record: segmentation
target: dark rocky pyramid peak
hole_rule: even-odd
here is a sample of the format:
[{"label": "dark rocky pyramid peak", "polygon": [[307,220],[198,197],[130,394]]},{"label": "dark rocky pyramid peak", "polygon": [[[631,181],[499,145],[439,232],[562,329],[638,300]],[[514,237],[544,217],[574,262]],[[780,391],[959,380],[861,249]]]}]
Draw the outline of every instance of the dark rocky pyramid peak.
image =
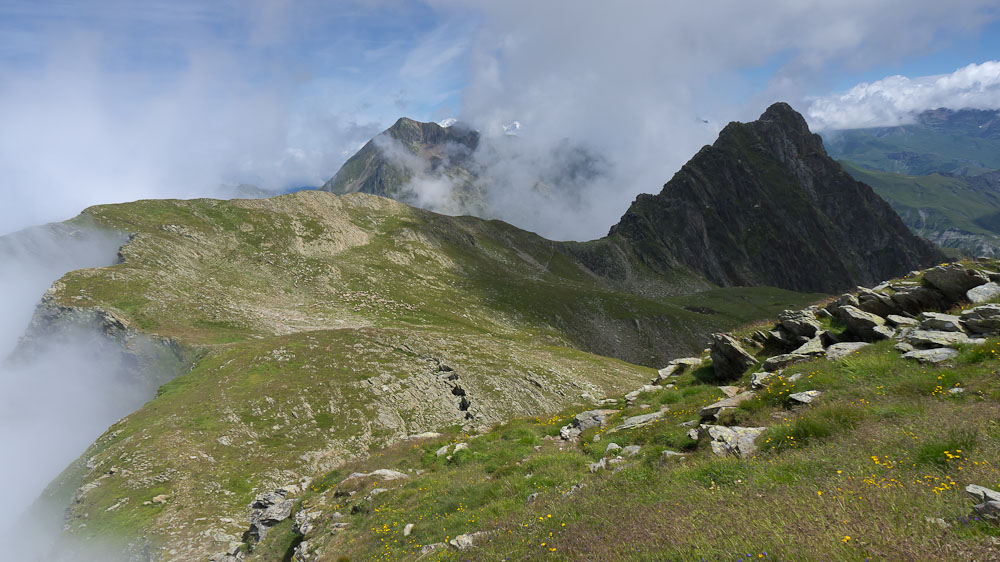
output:
[{"label": "dark rocky pyramid peak", "polygon": [[658,195],[640,195],[610,234],[626,239],[645,263],[664,273],[679,267],[696,271],[719,285],[767,285],[796,290],[834,292],[857,285],[871,284],[939,261],[943,256],[929,243],[913,235],[891,208],[866,185],[852,179],[825,151],[820,137],[810,132],[804,118],[786,103],[777,103],[768,108],[756,122],[727,124],[713,145],[704,147],[669,181]]}]

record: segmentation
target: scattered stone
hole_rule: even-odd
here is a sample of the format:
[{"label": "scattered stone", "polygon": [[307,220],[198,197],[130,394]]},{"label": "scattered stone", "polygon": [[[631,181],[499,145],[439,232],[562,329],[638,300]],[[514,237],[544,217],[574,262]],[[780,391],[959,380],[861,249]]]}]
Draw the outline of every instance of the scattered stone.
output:
[{"label": "scattered stone", "polygon": [[574,494],[585,486],[582,482],[574,485],[568,490],[562,493],[561,497],[564,499],[568,498],[574,495]]},{"label": "scattered stone", "polygon": [[640,445],[630,445],[622,448],[622,455],[628,457],[632,457],[637,456],[641,449]]},{"label": "scattered stone", "polygon": [[985,284],[990,281],[987,275],[978,270],[968,269],[958,264],[949,264],[929,269],[924,272],[923,278],[925,282],[938,290],[951,300],[956,301],[965,297],[967,292],[971,289]]},{"label": "scattered stone", "polygon": [[952,346],[958,344],[970,343],[970,338],[965,333],[930,330],[912,330],[905,335],[905,341],[916,348],[926,349]]},{"label": "scattered stone", "polygon": [[531,504],[537,499],[539,494],[536,492],[537,493],[533,493],[528,496],[525,503],[527,504]]},{"label": "scattered stone", "polygon": [[724,395],[731,398],[731,397],[735,396],[740,393],[742,389],[736,386],[718,386],[719,390],[723,392]]},{"label": "scattered stone", "polygon": [[322,511],[308,511],[304,509],[301,509],[295,514],[293,528],[293,532],[304,536],[310,533],[314,527],[314,520],[322,516]]},{"label": "scattered stone", "polygon": [[802,378],[805,375],[802,373],[795,373],[786,378],[787,382],[795,382]]},{"label": "scattered stone", "polygon": [[726,409],[734,409],[741,403],[754,397],[755,393],[749,391],[738,395],[724,399],[710,405],[704,407],[699,410],[699,416],[703,419],[717,419],[720,412]]},{"label": "scattered stone", "polygon": [[653,385],[643,385],[642,387],[631,392],[625,395],[626,402],[630,404],[636,401],[641,394],[646,393],[656,392],[662,389],[661,387]]},{"label": "scattered stone", "polygon": [[848,356],[869,345],[867,342],[847,342],[831,345],[826,351],[826,358],[831,361],[836,361]]},{"label": "scattered stone", "polygon": [[411,535],[414,527],[414,524],[410,523],[405,525],[403,532],[403,537],[407,537]]},{"label": "scattered stone", "polygon": [[925,312],[921,314],[921,327],[930,330],[952,332],[964,332],[964,328],[958,316],[934,312]]},{"label": "scattered stone", "polygon": [[948,390],[949,394],[957,395],[963,393],[965,391],[963,387],[954,387]]},{"label": "scattered stone", "polygon": [[899,315],[891,314],[886,317],[887,322],[891,325],[897,328],[918,327],[920,323],[915,319]]},{"label": "scattered stone", "polygon": [[167,502],[168,498],[168,496],[164,494],[159,495],[155,496],[152,499],[152,503],[157,504],[163,504]]},{"label": "scattered stone", "polygon": [[597,405],[617,405],[618,401],[617,399],[611,398],[606,398],[599,401]]},{"label": "scattered stone", "polygon": [[734,455],[744,458],[752,457],[757,449],[754,441],[767,429],[763,427],[730,427],[711,425],[707,426],[713,453],[720,456]]},{"label": "scattered stone", "polygon": [[660,411],[652,413],[634,416],[625,419],[622,424],[612,430],[614,432],[626,429],[632,429],[650,424],[660,419],[663,415],[663,411]]},{"label": "scattered stone", "polygon": [[1000,297],[1000,284],[994,281],[973,288],[967,291],[966,297],[971,303],[978,304]]},{"label": "scattered stone", "polygon": [[700,438],[700,433],[698,428],[695,428],[688,430],[687,434],[686,434],[688,438],[694,441],[698,441]]},{"label": "scattered stone", "polygon": [[622,447],[615,443],[609,443],[606,449],[604,454],[607,455],[612,453],[616,453],[618,451],[622,449]]},{"label": "scattered stone", "polygon": [[922,363],[940,363],[957,357],[958,352],[951,348],[937,348],[935,349],[910,351],[902,355],[903,358],[915,360]]},{"label": "scattered stone", "polygon": [[249,544],[255,544],[263,540],[270,528],[291,516],[291,512],[294,502],[285,498],[286,494],[285,489],[259,494],[247,507],[250,514],[250,528],[243,534],[243,541]]},{"label": "scattered stone", "polygon": [[355,472],[351,474],[343,480],[344,482],[360,478],[365,478],[369,477],[385,481],[390,481],[400,479],[407,479],[410,477],[406,474],[395,470],[387,469],[378,469],[368,473]]},{"label": "scattered stone", "polygon": [[594,473],[598,472],[598,471],[607,467],[606,459],[602,459],[594,463],[588,465],[589,472]]},{"label": "scattered stone", "polygon": [[823,336],[826,332],[817,332],[819,334],[791,352],[791,355],[816,356],[822,356],[825,352]]},{"label": "scattered stone", "polygon": [[919,286],[902,288],[891,296],[892,300],[904,311],[909,314],[917,314],[924,311],[933,310],[940,310],[948,308],[947,298],[940,292],[932,288]]},{"label": "scattered stone", "polygon": [[899,311],[899,306],[887,295],[867,288],[859,287],[858,292],[859,309],[882,317]]},{"label": "scattered stone", "polygon": [[461,443],[457,443],[454,448],[453,453],[453,454],[463,450],[467,450],[469,447],[468,443],[463,442]]},{"label": "scattered stone", "polygon": [[429,439],[441,437],[441,434],[436,432],[425,432],[409,436],[408,439]]},{"label": "scattered stone", "polygon": [[987,520],[995,521],[1000,520],[1000,493],[991,489],[976,485],[968,485],[964,490],[978,502],[973,508],[975,514]]},{"label": "scattered stone", "polygon": [[764,361],[761,367],[767,371],[773,371],[782,369],[786,367],[812,359],[810,356],[792,353],[790,354],[783,354],[774,356],[769,358]]},{"label": "scattered stone", "polygon": [[669,462],[684,461],[688,457],[685,454],[669,450],[664,450],[661,454],[660,459],[660,463],[663,464]]},{"label": "scattered stone", "polygon": [[848,293],[842,295],[827,305],[826,305],[825,309],[835,317],[839,317],[840,309],[845,306],[851,306],[857,308],[860,304],[856,296]]},{"label": "scattered stone", "polygon": [[791,401],[807,405],[811,403],[823,393],[820,391],[814,390],[805,391],[791,394],[788,397]]},{"label": "scattered stone", "polygon": [[431,543],[433,544],[428,544],[421,547],[420,551],[421,555],[426,555],[434,552],[435,551],[445,547],[445,543]]},{"label": "scattered stone", "polygon": [[560,437],[568,441],[576,438],[584,431],[593,427],[603,427],[607,422],[609,416],[618,412],[618,410],[602,409],[585,411],[575,415],[572,422],[560,429]]},{"label": "scattered stone", "polygon": [[450,450],[450,445],[445,445],[441,447],[435,453],[437,457],[440,457],[448,454],[449,448]]},{"label": "scattered stone", "polygon": [[807,338],[813,338],[821,327],[819,322],[813,312],[809,310],[785,310],[778,314],[778,321],[781,327],[792,335]]},{"label": "scattered stone", "polygon": [[710,354],[717,378],[724,380],[731,380],[739,378],[748,368],[756,363],[756,359],[751,355],[733,338],[725,334],[717,333],[712,335],[712,344],[710,348]]},{"label": "scattered stone", "polygon": [[941,518],[936,518],[927,516],[924,519],[926,523],[930,524],[935,525],[943,529],[951,528],[951,525]]},{"label": "scattered stone", "polygon": [[752,373],[750,381],[752,389],[757,390],[764,388],[766,385],[766,380],[775,374],[771,372],[761,371],[762,372]]},{"label": "scattered stone", "polygon": [[1000,332],[1000,304],[984,304],[962,311],[960,315],[960,318],[965,326],[972,332],[980,334],[995,334]]},{"label": "scattered stone", "polygon": [[883,331],[875,329],[878,327],[884,327],[885,320],[878,316],[848,305],[839,308],[838,312],[838,316],[845,325],[848,331],[856,337],[864,341],[877,341],[886,338]]}]

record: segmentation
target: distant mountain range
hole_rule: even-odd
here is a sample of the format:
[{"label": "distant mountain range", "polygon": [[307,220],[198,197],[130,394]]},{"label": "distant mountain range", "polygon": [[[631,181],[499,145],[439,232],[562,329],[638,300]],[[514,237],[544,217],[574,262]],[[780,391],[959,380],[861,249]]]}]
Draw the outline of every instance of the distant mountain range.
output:
[{"label": "distant mountain range", "polygon": [[1000,168],[1000,111],[967,109],[957,110],[941,108],[920,113],[913,124],[899,126],[829,131],[823,134],[825,144],[831,156],[836,159],[849,161],[865,168],[901,174],[920,175],[937,172],[959,175],[975,175]]},{"label": "distant mountain range", "polygon": [[824,141],[831,156],[839,160],[855,179],[867,183],[896,210],[910,229],[922,236],[957,253],[979,256],[1000,256],[1000,175],[994,171],[1000,168],[1000,112],[993,110],[954,110],[941,108],[920,113],[912,125],[823,132]]}]

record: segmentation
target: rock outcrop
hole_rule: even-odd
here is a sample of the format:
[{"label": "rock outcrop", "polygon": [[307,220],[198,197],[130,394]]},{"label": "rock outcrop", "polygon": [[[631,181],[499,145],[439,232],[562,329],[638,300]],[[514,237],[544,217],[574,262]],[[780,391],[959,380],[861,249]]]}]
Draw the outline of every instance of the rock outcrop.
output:
[{"label": "rock outcrop", "polygon": [[855,180],[827,155],[820,137],[810,132],[804,119],[787,104],[777,103],[768,108],[757,122],[728,124],[713,145],[704,147],[655,195],[640,195],[610,234],[627,240],[644,262],[662,273],[681,266],[696,271],[717,284],[727,286],[766,285],[795,290],[833,292],[857,285],[869,285],[943,260],[935,246],[911,233],[892,209],[866,185]]}]

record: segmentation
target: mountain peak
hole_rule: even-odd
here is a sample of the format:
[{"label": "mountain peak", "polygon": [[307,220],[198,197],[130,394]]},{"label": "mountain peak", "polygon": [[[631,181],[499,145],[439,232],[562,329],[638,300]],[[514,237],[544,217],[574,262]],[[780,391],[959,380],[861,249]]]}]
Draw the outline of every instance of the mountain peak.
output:
[{"label": "mountain peak", "polygon": [[713,145],[704,147],[666,184],[658,195],[640,195],[610,234],[627,238],[643,261],[662,272],[679,267],[694,270],[720,285],[767,285],[796,290],[832,292],[885,279],[942,259],[932,245],[912,234],[886,202],[873,193],[870,187],[851,178],[825,151],[821,138],[810,132],[804,118],[786,103],[777,103],[768,108],[756,122],[728,124]]}]

